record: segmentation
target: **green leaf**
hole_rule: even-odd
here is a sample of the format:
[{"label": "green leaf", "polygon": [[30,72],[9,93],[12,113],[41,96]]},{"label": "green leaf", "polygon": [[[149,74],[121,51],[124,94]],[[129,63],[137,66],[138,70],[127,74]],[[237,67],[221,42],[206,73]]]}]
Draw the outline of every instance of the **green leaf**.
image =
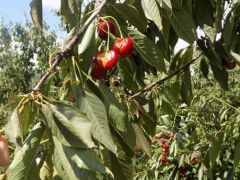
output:
[{"label": "green leaf", "polygon": [[204,167],[202,164],[201,165],[198,171],[198,180],[202,180],[203,179]]},{"label": "green leaf", "polygon": [[42,29],[42,0],[32,0],[30,4],[31,8],[31,16],[34,24],[36,28],[40,29],[41,31]]},{"label": "green leaf", "polygon": [[108,120],[111,126],[113,131],[117,132],[118,134],[127,145],[131,148],[133,148],[136,143],[136,138],[135,133],[131,124],[128,119],[127,112],[125,108],[122,104],[118,102],[118,100],[112,92],[105,85],[101,83],[97,86],[89,81],[88,85],[92,92],[96,94],[103,102],[105,106],[107,112],[108,118]]},{"label": "green leaf", "polygon": [[8,179],[23,180],[33,180],[40,179],[39,177],[39,173],[37,167],[36,161],[35,160],[35,156],[40,142],[45,129],[45,126],[41,123],[37,123],[34,127],[30,132],[24,143],[22,148],[20,149],[17,148],[15,153],[14,158],[7,171],[7,175]]},{"label": "green leaf", "polygon": [[81,112],[86,113],[89,119],[91,119],[92,123],[92,134],[95,139],[99,142],[103,144],[106,148],[114,153],[117,153],[117,148],[113,141],[110,131],[108,123],[108,120],[106,110],[101,100],[95,95],[86,90],[79,88],[81,87],[76,87],[75,91],[77,99],[77,106]]},{"label": "green leaf", "polygon": [[134,92],[136,92],[138,91],[138,87],[136,73],[135,67],[136,68],[130,58],[123,58],[125,59],[120,59],[118,62],[119,69],[122,81],[123,81],[122,85],[131,90]]},{"label": "green leaf", "polygon": [[215,26],[217,33],[221,32],[222,30],[222,20],[224,15],[224,11],[225,1],[223,0],[220,0],[216,1],[215,17]]},{"label": "green leaf", "polygon": [[18,108],[19,107],[15,108],[7,124],[6,124],[4,129],[5,133],[7,136],[10,142],[14,143],[15,145],[22,146],[23,138],[22,125],[20,121],[18,112]]},{"label": "green leaf", "polygon": [[180,57],[182,60],[183,64],[185,64],[192,60],[193,56],[193,46],[188,46],[187,48],[183,49],[183,50],[180,55]]},{"label": "green leaf", "polygon": [[214,42],[216,38],[217,33],[215,28],[207,25],[204,25],[203,28],[203,30],[207,37],[210,37],[208,38],[212,41],[210,42]]},{"label": "green leaf", "polygon": [[43,164],[40,170],[40,179],[43,180],[48,180],[52,179],[54,170],[54,168],[52,160],[52,153],[48,153],[46,157],[44,157],[45,159]]},{"label": "green leaf", "polygon": [[161,15],[159,10],[158,7],[157,2],[154,0],[141,0],[142,7],[144,11],[146,17],[154,22],[157,26],[160,32],[163,28]]},{"label": "green leaf", "polygon": [[171,60],[169,68],[169,73],[173,72],[180,68],[182,64],[182,59],[180,58],[183,53],[183,51],[186,49],[182,49],[180,50],[175,54]]},{"label": "green leaf", "polygon": [[182,7],[181,9],[174,9],[174,7],[172,12],[169,12],[170,7],[167,8],[165,8],[164,14],[169,20],[172,26],[179,38],[180,38],[191,44],[196,40],[196,27],[192,17],[191,13]]},{"label": "green leaf", "polygon": [[140,147],[150,158],[151,156],[151,144],[149,142],[149,137],[147,140],[146,136],[147,137],[144,132],[142,128],[138,124],[134,123],[132,124],[134,129],[134,130],[136,134],[136,145]]},{"label": "green leaf", "polygon": [[88,48],[83,52],[79,56],[80,61],[78,62],[77,62],[79,66],[80,68],[81,66],[81,71],[82,69],[85,73],[89,73],[88,72],[93,62],[93,58],[96,54],[97,49],[99,45],[95,38],[93,38],[90,42],[90,44]]},{"label": "green leaf", "polygon": [[69,0],[72,1],[70,2],[71,8],[69,5],[69,1],[67,0],[61,0],[60,13],[61,17],[62,17],[65,24],[69,24],[70,25],[70,29],[72,29],[77,23],[76,13],[75,15],[71,10],[75,10],[74,9],[71,4],[74,0]]},{"label": "green leaf", "polygon": [[71,148],[69,148],[65,147],[68,149],[64,151],[68,157],[71,157],[72,161],[76,164],[78,168],[89,170],[96,172],[97,172],[109,175],[112,177],[113,177],[113,175],[109,168],[103,165],[92,153],[93,152],[82,150],[77,150],[77,151]]},{"label": "green leaf", "polygon": [[225,68],[222,69],[222,70],[218,68],[211,63],[210,63],[213,73],[214,77],[219,83],[221,87],[225,90],[229,89],[228,88],[228,74]]},{"label": "green leaf", "polygon": [[232,51],[229,52],[229,53],[233,60],[240,66],[240,55]]},{"label": "green leaf", "polygon": [[210,145],[209,150],[209,163],[211,168],[213,167],[216,161],[216,160],[220,153],[221,148],[223,143],[224,137],[224,133],[223,131],[221,132],[216,136],[218,137],[213,137],[212,142]]},{"label": "green leaf", "polygon": [[220,70],[224,69],[222,67],[222,65],[221,60],[217,53],[216,52],[213,44],[207,39],[200,39],[202,40],[198,40],[197,43],[200,48],[204,53],[208,59],[211,65],[214,66]]},{"label": "green leaf", "polygon": [[107,87],[102,84],[100,84],[99,89],[100,90],[104,100],[104,104],[107,110],[107,112],[110,123],[114,129],[116,129],[119,134],[122,138],[128,145],[131,148],[135,145],[136,141],[136,137],[132,126],[128,119],[126,110],[118,101],[114,95]]},{"label": "green leaf", "polygon": [[228,88],[228,74],[225,68],[222,68],[221,60],[220,59],[217,53],[215,52],[214,47],[210,41],[208,40],[199,40],[197,41],[198,45],[204,53],[208,59],[210,63],[211,68],[213,72],[214,77],[219,83],[221,87],[225,90],[229,89]]},{"label": "green leaf", "polygon": [[100,84],[99,89],[103,98],[104,105],[105,105],[110,123],[119,131],[122,132],[126,132],[127,130],[127,125],[128,121],[127,116],[127,112],[125,108],[120,104],[114,95],[107,87],[102,84]]},{"label": "green leaf", "polygon": [[118,4],[113,4],[108,7],[113,9],[116,13],[118,17],[122,17],[126,20],[128,20],[130,24],[131,24],[135,27],[138,28],[139,31],[144,32],[146,31],[147,27],[147,19],[143,16],[141,14],[136,7],[133,6],[128,4],[124,4],[116,3]]},{"label": "green leaf", "polygon": [[181,86],[181,88],[180,92],[183,102],[187,104],[188,105],[192,104],[191,103],[192,97],[193,97],[192,90],[191,75],[189,68],[188,70],[187,68],[184,72],[182,79]]},{"label": "green leaf", "polygon": [[120,137],[116,134],[115,133],[114,139],[117,144],[118,152],[118,157],[112,153],[110,153],[110,168],[112,171],[114,175],[114,180],[132,180],[133,178],[134,173],[133,156],[134,154],[130,152],[129,148],[125,146],[125,145]]},{"label": "green leaf", "polygon": [[111,155],[111,168],[114,174],[115,180],[132,180],[133,178],[134,167],[133,165],[132,158],[125,154],[122,154],[117,157],[116,157],[113,155]]},{"label": "green leaf", "polygon": [[213,16],[214,11],[209,0],[204,0],[198,1],[200,0],[195,0],[194,3],[194,11],[193,11],[196,24],[197,25],[198,25],[203,28],[204,24],[209,26],[213,26],[214,18],[214,14]]},{"label": "green leaf", "polygon": [[76,16],[79,14],[78,5],[76,0],[68,0],[68,5],[71,12],[73,14]]},{"label": "green leaf", "polygon": [[232,7],[226,18],[225,23],[224,25],[222,34],[224,45],[228,47],[230,45],[231,45],[233,38],[234,23],[235,21],[237,8],[239,4],[239,1],[238,3],[234,3],[233,2]]},{"label": "green leaf", "polygon": [[202,60],[201,58],[200,64],[200,68],[202,73],[205,78],[208,78],[209,70],[207,62],[206,64],[204,57]]},{"label": "green leaf", "polygon": [[[145,99],[141,98],[136,98],[136,99],[140,104],[139,106],[137,103],[137,110],[139,114],[140,122],[140,123],[142,127],[149,135],[154,136],[156,131],[156,123],[157,123],[154,115],[155,115],[154,111],[154,107],[152,107],[154,103],[152,101],[148,101],[147,99],[147,104],[144,103]],[[140,115],[139,110],[141,113]],[[148,109],[147,111],[145,110]]]},{"label": "green leaf", "polygon": [[171,0],[157,0],[158,4],[159,2],[160,7],[166,9],[170,12],[172,12],[172,8],[173,9]]},{"label": "green leaf", "polygon": [[[180,94],[184,103],[187,103],[185,104],[190,105],[193,96],[192,94],[192,90],[191,75],[190,70],[189,68],[185,70],[183,74],[181,83],[180,88]],[[175,56],[178,58],[176,59],[180,59],[180,62],[178,64],[181,66],[187,63],[192,60],[193,54],[193,48],[194,47],[190,46],[180,51],[180,52],[179,56]]]},{"label": "green leaf", "polygon": [[52,105],[50,105],[50,107],[54,115],[62,124],[64,126],[71,132],[79,139],[85,144],[88,146],[86,147],[93,147],[95,146],[92,140],[91,135],[91,129],[93,125],[91,121],[87,118],[88,117],[77,110],[79,109],[77,109],[72,106],[61,103],[55,103]]},{"label": "green leaf", "polygon": [[59,161],[58,163],[60,163],[67,175],[70,179],[92,179],[94,176],[95,172],[97,172],[107,174],[112,176],[112,175],[111,171],[100,162],[89,150],[85,150],[76,148],[73,148],[67,147],[61,144],[59,140],[54,137],[53,136],[54,146],[55,144],[54,152],[54,156],[56,156]]},{"label": "green leaf", "polygon": [[180,82],[178,80],[174,80],[176,81],[172,83],[168,93],[169,93],[169,96],[167,96],[171,98],[171,101],[172,99],[175,103],[176,102],[179,100],[180,94],[179,95],[180,91]]},{"label": "green leaf", "polygon": [[166,97],[163,97],[161,100],[161,108],[163,111],[165,113],[169,115],[174,116],[175,113],[172,106]]},{"label": "green leaf", "polygon": [[240,142],[239,140],[235,147],[234,160],[234,169],[237,168],[240,160]]},{"label": "green leaf", "polygon": [[35,103],[29,102],[25,104],[24,103],[24,108],[22,112],[19,116],[20,120],[21,123],[22,121],[23,127],[23,135],[24,139],[29,132],[29,129],[34,122],[34,104]]},{"label": "green leaf", "polygon": [[54,151],[52,157],[53,162],[54,166],[54,169],[53,180],[60,180],[69,179],[67,172],[65,171],[61,163],[61,160],[59,156],[56,151]]},{"label": "green leaf", "polygon": [[87,50],[91,45],[91,43],[94,39],[95,29],[96,29],[93,23],[91,23],[88,27],[81,41],[81,42],[78,47],[78,53],[81,54]]},{"label": "green leaf", "polygon": [[133,38],[134,42],[134,46],[136,50],[141,56],[145,61],[154,67],[163,72],[166,73],[166,68],[163,53],[159,47],[146,36],[140,32],[134,29],[130,28],[128,30],[129,37],[130,36]]},{"label": "green leaf", "polygon": [[54,105],[50,104],[51,105],[42,105],[42,111],[47,121],[47,123],[53,134],[53,136],[57,137],[64,145],[74,147],[91,148],[95,147],[95,146],[92,140],[91,135],[92,122],[91,121],[87,119],[86,115],[84,115],[78,111],[78,109],[68,105],[60,103],[55,103]]}]

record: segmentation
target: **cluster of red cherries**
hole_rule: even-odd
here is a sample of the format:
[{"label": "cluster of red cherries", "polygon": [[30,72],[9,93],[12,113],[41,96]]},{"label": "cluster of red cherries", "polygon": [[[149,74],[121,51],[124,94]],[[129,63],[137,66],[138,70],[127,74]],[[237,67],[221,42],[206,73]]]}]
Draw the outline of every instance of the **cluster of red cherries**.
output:
[{"label": "cluster of red cherries", "polygon": [[167,156],[169,153],[169,147],[166,141],[162,141],[161,144],[162,150],[161,154],[162,153],[160,160],[163,164],[168,164],[169,162],[169,158],[168,160]]},{"label": "cluster of red cherries", "polygon": [[[91,76],[95,79],[100,79],[104,77],[106,75],[107,71],[113,69],[117,64],[119,57],[120,56],[125,57],[130,55],[133,51],[133,42],[132,38],[128,37],[124,38],[120,37],[122,38],[118,38],[115,40],[113,49],[104,51],[99,53],[94,56],[93,61],[93,65],[91,73]],[[105,41],[109,38],[111,32],[112,35],[116,35],[116,30],[114,25],[111,21],[102,19],[100,19],[97,28],[97,33],[99,37],[100,38]]]}]

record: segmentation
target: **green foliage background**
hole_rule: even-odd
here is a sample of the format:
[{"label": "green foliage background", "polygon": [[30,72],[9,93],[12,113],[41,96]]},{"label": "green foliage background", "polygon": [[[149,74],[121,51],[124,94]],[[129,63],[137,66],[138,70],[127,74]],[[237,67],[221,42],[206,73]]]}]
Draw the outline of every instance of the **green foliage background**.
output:
[{"label": "green foliage background", "polygon": [[[143,179],[238,179],[240,154],[239,129],[239,67],[229,71],[223,63],[223,59],[240,65],[240,2],[236,0],[128,0],[117,2],[112,0],[103,5],[103,9],[98,8],[103,1],[92,1],[85,5],[80,0],[61,0],[61,7],[58,13],[62,20],[63,26],[68,33],[61,47],[56,48],[56,35],[49,33],[42,23],[42,0],[31,0],[31,11],[34,27],[29,23],[8,28],[1,26],[0,77],[0,100],[2,111],[1,123],[6,120],[9,110],[12,109],[8,121],[4,126],[5,133],[11,143],[12,148],[10,165],[2,175],[15,180],[30,179],[115,179],[120,180]],[[113,69],[101,80],[93,80],[90,75],[94,56],[99,52],[106,50],[108,43],[99,39],[96,33],[96,26],[100,17],[111,19],[119,28],[116,36],[130,36],[134,42],[134,51],[130,57],[120,57],[117,67]],[[169,164],[164,164],[159,160],[162,150],[159,144],[152,142],[153,136],[160,131],[164,132],[171,131],[175,136],[168,142],[170,147]],[[189,43],[188,47],[178,52],[173,50],[179,38]],[[48,79],[44,79],[39,89],[30,91],[46,71]],[[100,14],[86,26],[87,18],[99,10]],[[62,60],[57,68],[52,68],[54,58]],[[74,41],[74,48],[68,49],[73,41],[80,33],[79,41]],[[112,46],[116,37],[111,36],[109,44]],[[200,159],[198,163],[193,162],[196,157]],[[11,101],[10,95],[17,95]],[[135,152],[137,146],[141,152]]]},{"label": "green foliage background", "polygon": [[50,32],[45,28],[46,34],[45,39],[38,35],[37,31],[33,26],[33,24],[26,20],[26,25],[21,24],[7,25],[2,24],[0,27],[0,95],[0,124],[2,125],[6,122],[10,112],[12,110],[11,106],[11,102],[14,95],[26,93],[30,92],[33,86],[36,82],[43,74],[47,69],[48,65],[48,61],[53,50],[56,49],[56,35],[52,32]]}]

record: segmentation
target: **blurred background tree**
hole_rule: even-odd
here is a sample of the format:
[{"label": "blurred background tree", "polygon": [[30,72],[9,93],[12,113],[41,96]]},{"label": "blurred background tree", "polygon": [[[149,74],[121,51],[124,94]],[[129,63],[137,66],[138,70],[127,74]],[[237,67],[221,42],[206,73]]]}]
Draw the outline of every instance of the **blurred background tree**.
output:
[{"label": "blurred background tree", "polygon": [[21,24],[11,24],[7,25],[1,24],[0,27],[0,125],[3,125],[9,115],[10,107],[8,103],[10,97],[17,94],[28,93],[35,81],[40,76],[45,72],[48,66],[48,61],[52,50],[56,48],[56,42],[57,37],[54,32],[50,32],[47,26],[45,26],[44,34],[45,38],[42,38],[37,32],[32,23],[27,20],[25,25]]}]

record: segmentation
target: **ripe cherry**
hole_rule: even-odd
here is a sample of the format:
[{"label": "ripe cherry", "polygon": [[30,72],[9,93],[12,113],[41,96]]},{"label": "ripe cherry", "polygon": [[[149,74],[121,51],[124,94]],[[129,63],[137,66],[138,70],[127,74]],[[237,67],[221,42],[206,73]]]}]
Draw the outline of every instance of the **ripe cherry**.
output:
[{"label": "ripe cherry", "polygon": [[100,20],[98,25],[97,30],[98,35],[102,40],[106,40],[108,36],[108,30],[111,34],[115,35],[116,34],[116,30],[114,25],[111,21],[105,20]]},{"label": "ripe cherry", "polygon": [[7,139],[3,136],[0,135],[0,166],[5,167],[9,164],[9,150],[8,143]]},{"label": "ripe cherry", "polygon": [[222,59],[222,63],[225,68],[229,70],[231,70],[235,68],[236,66],[236,62],[232,61],[228,61],[224,59]]},{"label": "ripe cherry", "polygon": [[169,159],[165,156],[163,155],[160,159],[160,160],[163,164],[167,164],[169,161]]},{"label": "ripe cherry", "polygon": [[166,149],[170,148],[169,147],[166,141],[162,141],[161,144],[162,148]]},{"label": "ripe cherry", "polygon": [[195,165],[197,165],[201,163],[200,157],[198,156],[197,156],[193,158],[192,163]]},{"label": "ripe cherry", "polygon": [[91,74],[91,76],[95,79],[100,79],[104,77],[106,74],[108,72],[95,64],[92,69]]},{"label": "ripe cherry", "polygon": [[112,50],[108,51],[107,51],[97,54],[94,58],[94,62],[96,65],[97,66],[105,70],[109,70],[115,67],[118,61],[119,56],[118,53]]},{"label": "ripe cherry", "polygon": [[162,155],[167,155],[169,153],[169,149],[168,148],[164,148],[163,150],[162,148]]},{"label": "ripe cherry", "polygon": [[181,179],[184,177],[184,173],[180,172],[179,172],[178,176],[180,180]]},{"label": "ripe cherry", "polygon": [[128,37],[126,38],[117,38],[115,42],[114,43],[114,51],[118,52],[119,54],[119,55],[123,56],[127,56],[132,54],[133,50],[133,42],[132,38]]}]

